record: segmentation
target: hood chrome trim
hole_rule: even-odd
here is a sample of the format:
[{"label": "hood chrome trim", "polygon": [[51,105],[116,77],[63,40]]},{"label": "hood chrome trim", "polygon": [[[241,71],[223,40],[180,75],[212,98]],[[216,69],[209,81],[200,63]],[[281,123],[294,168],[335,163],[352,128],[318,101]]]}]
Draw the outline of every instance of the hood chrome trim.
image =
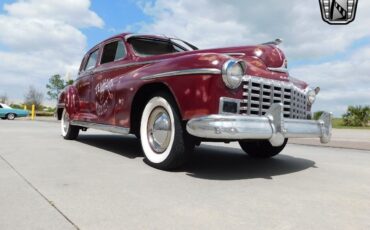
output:
[{"label": "hood chrome trim", "polygon": [[271,71],[276,72],[288,73],[289,71],[287,68],[283,67],[276,68],[270,67],[266,68]]}]

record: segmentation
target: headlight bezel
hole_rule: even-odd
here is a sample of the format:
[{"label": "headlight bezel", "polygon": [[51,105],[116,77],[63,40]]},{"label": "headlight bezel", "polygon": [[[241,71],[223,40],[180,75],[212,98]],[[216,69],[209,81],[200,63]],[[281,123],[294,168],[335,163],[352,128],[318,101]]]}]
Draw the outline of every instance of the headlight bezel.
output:
[{"label": "headlight bezel", "polygon": [[315,103],[317,96],[320,91],[320,87],[315,87],[317,88],[310,88],[308,89],[306,94],[307,98],[307,102],[309,105],[313,105]]},{"label": "headlight bezel", "polygon": [[[230,59],[223,64],[222,71],[222,78],[225,85],[230,89],[234,90],[240,87],[241,84],[243,80],[243,78],[246,73],[246,65],[244,61],[240,60]],[[239,67],[240,69],[240,74],[238,75],[232,75],[231,70],[232,72],[232,68],[236,68]]]}]

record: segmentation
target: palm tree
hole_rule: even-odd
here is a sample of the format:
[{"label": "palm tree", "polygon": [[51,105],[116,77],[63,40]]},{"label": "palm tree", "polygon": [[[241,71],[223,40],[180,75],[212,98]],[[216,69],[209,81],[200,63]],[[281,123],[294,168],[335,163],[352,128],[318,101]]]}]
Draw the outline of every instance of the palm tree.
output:
[{"label": "palm tree", "polygon": [[346,113],[343,116],[343,121],[346,126],[362,126],[364,127],[368,125],[368,123],[370,116],[370,106],[349,106]]}]

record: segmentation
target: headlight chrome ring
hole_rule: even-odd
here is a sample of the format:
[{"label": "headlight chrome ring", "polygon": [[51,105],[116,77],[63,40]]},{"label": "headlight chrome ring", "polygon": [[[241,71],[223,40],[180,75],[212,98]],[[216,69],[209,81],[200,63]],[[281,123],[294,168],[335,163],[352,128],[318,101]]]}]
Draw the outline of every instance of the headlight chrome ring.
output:
[{"label": "headlight chrome ring", "polygon": [[241,85],[243,77],[245,74],[246,70],[246,66],[244,61],[236,60],[232,59],[225,62],[222,68],[222,78],[226,86],[231,89],[235,89],[239,87]]},{"label": "headlight chrome ring", "polygon": [[307,101],[309,105],[313,105],[316,99],[316,94],[315,90],[311,89],[307,92]]}]

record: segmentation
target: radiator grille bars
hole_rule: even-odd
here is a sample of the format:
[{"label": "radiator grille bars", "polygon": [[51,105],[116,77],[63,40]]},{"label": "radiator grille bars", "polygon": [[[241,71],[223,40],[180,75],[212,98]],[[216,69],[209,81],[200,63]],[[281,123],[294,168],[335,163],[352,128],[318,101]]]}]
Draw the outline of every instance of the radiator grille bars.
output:
[{"label": "radiator grille bars", "polygon": [[255,77],[248,76],[244,78],[243,85],[243,99],[240,106],[240,114],[255,115],[263,116],[273,103],[282,103],[284,108],[283,112],[285,118],[302,119],[307,119],[309,112],[307,112],[307,97],[305,91],[298,88],[291,83]]}]

